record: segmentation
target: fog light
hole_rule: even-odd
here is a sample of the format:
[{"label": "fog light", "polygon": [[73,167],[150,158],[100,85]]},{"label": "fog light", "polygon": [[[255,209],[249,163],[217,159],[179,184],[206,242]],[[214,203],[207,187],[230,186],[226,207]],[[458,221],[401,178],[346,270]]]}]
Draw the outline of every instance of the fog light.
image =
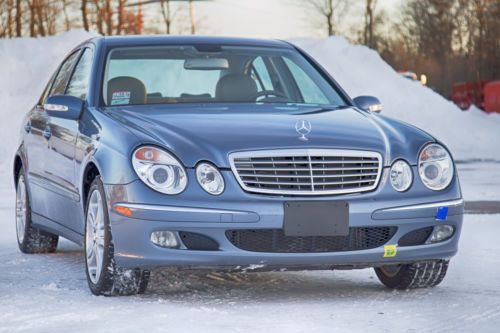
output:
[{"label": "fog light", "polygon": [[454,231],[454,227],[449,225],[437,225],[439,226],[435,226],[430,238],[430,243],[435,243],[443,241],[448,239],[453,235]]},{"label": "fog light", "polygon": [[168,248],[175,248],[179,247],[179,242],[175,232],[169,231],[156,231],[152,233],[150,238],[151,242],[158,246]]}]

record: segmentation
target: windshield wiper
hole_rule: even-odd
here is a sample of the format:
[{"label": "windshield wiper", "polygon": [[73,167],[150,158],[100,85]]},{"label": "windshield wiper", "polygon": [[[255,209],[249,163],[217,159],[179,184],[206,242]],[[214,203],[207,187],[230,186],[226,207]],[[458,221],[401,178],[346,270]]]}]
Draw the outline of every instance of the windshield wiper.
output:
[{"label": "windshield wiper", "polygon": [[337,110],[349,108],[351,107],[348,105],[341,105],[339,106],[325,107],[313,109],[311,110],[303,110],[305,111],[294,113],[299,115],[312,114],[320,113],[324,112]]}]

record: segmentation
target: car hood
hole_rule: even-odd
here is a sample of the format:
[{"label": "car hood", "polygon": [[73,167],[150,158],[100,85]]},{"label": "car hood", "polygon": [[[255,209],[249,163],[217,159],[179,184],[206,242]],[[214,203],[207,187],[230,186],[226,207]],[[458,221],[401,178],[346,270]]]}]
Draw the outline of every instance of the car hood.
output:
[{"label": "car hood", "polygon": [[[106,114],[127,127],[140,139],[139,144],[155,144],[165,148],[176,155],[186,167],[193,167],[200,161],[210,161],[220,167],[229,167],[228,154],[233,152],[270,149],[325,148],[375,151],[382,154],[386,166],[396,159],[403,158],[412,164],[416,163],[417,154],[422,145],[433,140],[429,135],[411,126],[350,107],[339,109],[325,109],[297,107],[281,107],[257,105],[246,105],[217,107],[209,106],[148,106],[111,107],[103,109]],[[310,124],[310,132],[304,136],[308,139],[303,139],[296,129],[297,124],[302,125],[303,121]]]}]

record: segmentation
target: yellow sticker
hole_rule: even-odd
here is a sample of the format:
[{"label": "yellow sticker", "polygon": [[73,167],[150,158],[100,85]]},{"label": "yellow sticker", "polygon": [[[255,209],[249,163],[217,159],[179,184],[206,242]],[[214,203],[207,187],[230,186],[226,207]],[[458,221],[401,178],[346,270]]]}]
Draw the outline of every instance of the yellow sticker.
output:
[{"label": "yellow sticker", "polygon": [[397,253],[397,245],[385,245],[384,248],[384,256],[382,257],[395,257]]}]

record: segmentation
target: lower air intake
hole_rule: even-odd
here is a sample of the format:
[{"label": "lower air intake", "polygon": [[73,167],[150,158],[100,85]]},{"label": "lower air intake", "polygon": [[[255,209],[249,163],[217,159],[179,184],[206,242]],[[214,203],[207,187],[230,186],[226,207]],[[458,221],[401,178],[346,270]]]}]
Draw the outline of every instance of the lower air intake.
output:
[{"label": "lower air intake", "polygon": [[285,253],[301,253],[336,252],[362,250],[376,248],[387,243],[397,231],[397,227],[354,227],[349,229],[349,236],[285,236],[283,229],[262,229],[240,230],[230,230],[226,231],[226,235],[229,241],[235,246],[243,250],[254,252]]}]

